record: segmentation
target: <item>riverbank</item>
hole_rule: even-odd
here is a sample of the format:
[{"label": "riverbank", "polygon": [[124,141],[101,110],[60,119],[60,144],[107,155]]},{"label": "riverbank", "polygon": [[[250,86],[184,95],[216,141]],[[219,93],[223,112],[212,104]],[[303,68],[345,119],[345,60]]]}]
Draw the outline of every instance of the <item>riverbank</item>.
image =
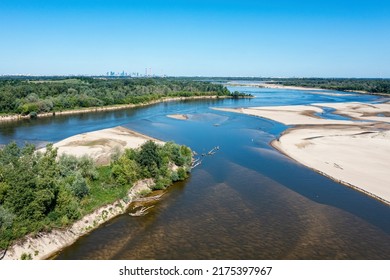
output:
[{"label": "riverbank", "polygon": [[291,86],[287,86],[279,84],[266,83],[262,83],[257,85],[259,86],[259,87],[275,89],[280,89],[297,90],[306,90],[311,91],[320,90],[324,90],[320,88],[309,87],[305,87]]},{"label": "riverbank", "polygon": [[[275,89],[293,90],[306,91],[312,94],[320,94],[318,93],[324,94],[324,91],[330,91],[326,95],[341,96],[351,94],[351,95],[356,94],[363,94],[380,96],[385,97],[389,97],[390,95],[385,93],[375,93],[362,90],[340,90],[329,88],[315,87],[293,86],[285,85],[281,84],[277,84],[272,81],[266,82],[255,82],[247,83],[233,82],[229,82],[226,84],[230,86],[253,87]],[[331,91],[345,92],[343,93],[336,93]]]},{"label": "riverbank", "polygon": [[381,96],[385,97],[389,97],[389,94],[383,93],[375,93],[366,91],[358,90],[340,90],[328,88],[314,87],[293,86],[284,85],[280,84],[265,83],[261,83],[257,85],[259,87],[275,89],[281,89],[311,91],[339,91],[349,93],[364,94]]},{"label": "riverbank", "polygon": [[97,209],[92,213],[85,216],[68,228],[62,229],[53,229],[51,232],[39,233],[35,235],[30,235],[18,241],[7,250],[4,256],[3,260],[16,260],[24,258],[31,259],[47,259],[66,247],[71,245],[80,237],[87,234],[109,220],[119,215],[124,214],[130,205],[145,192],[150,192],[151,187],[154,185],[154,181],[150,179],[137,181],[130,190],[125,198],[117,200],[110,204],[101,207]]},{"label": "riverbank", "polygon": [[[130,205],[143,195],[151,193],[156,182],[152,179],[143,179],[134,183],[134,184],[127,193],[125,197],[121,198],[97,208],[93,212],[86,215],[70,226],[66,228],[58,229],[54,229],[48,232],[42,232],[35,234],[31,234],[21,239],[16,241],[5,252],[0,252],[0,257],[6,260],[29,259],[45,259],[73,243],[79,238],[95,229],[107,221],[126,212]],[[80,157],[85,155],[90,157],[99,165],[104,165],[108,164],[115,153],[120,153],[126,148],[137,148],[149,140],[159,144],[164,144],[164,142],[128,129],[121,127],[115,127],[81,134],[70,137],[54,144],[54,147],[58,148],[58,155],[65,154],[73,155]],[[170,164],[173,170],[177,169],[176,164]]]},{"label": "riverbank", "polygon": [[[262,107],[230,109],[225,108],[221,110],[267,118],[288,125],[296,126],[284,132],[280,138],[273,141],[272,145],[282,153],[312,169],[336,181],[365,193],[380,200],[386,204],[390,204],[390,179],[388,175],[390,153],[390,104],[369,104],[353,102],[355,103],[337,103],[290,106]],[[352,120],[346,120],[323,119],[313,113],[320,113],[323,107],[330,107]]]},{"label": "riverbank", "polygon": [[[201,96],[179,97],[166,97],[156,100],[144,103],[134,104],[117,105],[96,107],[92,107],[53,112],[43,113],[37,114],[36,118],[52,117],[62,115],[82,114],[86,113],[99,112],[120,110],[124,109],[137,108],[150,105],[156,104],[162,102],[182,101],[187,100],[215,99],[228,98],[233,98],[229,96],[206,95],[208,96]],[[24,116],[20,115],[12,114],[10,115],[0,115],[0,122],[9,122],[21,120],[28,119],[32,118],[28,115]]]},{"label": "riverbank", "polygon": [[292,86],[287,86],[279,84],[271,83],[265,81],[263,82],[254,82],[246,83],[234,82],[230,82],[226,83],[226,85],[231,86],[251,87],[267,88],[276,89],[281,89],[300,90],[323,90],[319,88],[316,88],[300,87]]}]

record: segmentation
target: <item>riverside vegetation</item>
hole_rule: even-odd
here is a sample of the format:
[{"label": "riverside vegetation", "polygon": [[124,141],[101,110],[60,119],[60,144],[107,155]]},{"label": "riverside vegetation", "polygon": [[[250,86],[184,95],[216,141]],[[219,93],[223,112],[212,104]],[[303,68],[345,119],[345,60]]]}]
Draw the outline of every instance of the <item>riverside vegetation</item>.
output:
[{"label": "riverside vegetation", "polygon": [[234,98],[245,97],[245,95],[237,92],[232,93],[222,85],[209,82],[186,80],[188,79],[148,78],[117,78],[113,79],[85,77],[73,78],[23,77],[19,78],[0,78],[0,114],[12,114],[29,115],[33,117],[40,113],[47,113],[75,109],[113,105],[136,104],[151,102],[167,97],[215,96],[220,97],[226,96]]},{"label": "riverside vegetation", "polygon": [[275,79],[274,82],[287,86],[310,87],[318,88],[323,89],[343,91],[358,91],[375,94],[390,94],[390,79],[363,79],[327,78],[292,78],[288,79]]},{"label": "riverside vegetation", "polygon": [[175,181],[184,180],[190,171],[192,152],[188,147],[169,142],[161,146],[150,140],[137,149],[127,149],[121,154],[117,153],[112,159],[110,165],[99,166],[86,156],[79,158],[65,154],[58,157],[57,150],[52,145],[48,145],[44,153],[35,150],[34,146],[30,144],[20,147],[14,143],[10,143],[0,150],[0,249],[5,249],[14,241],[28,234],[37,234],[43,231],[49,231],[54,228],[65,228],[83,216],[102,206],[124,197],[136,181],[147,178],[153,178],[155,183],[154,189],[164,189]]}]

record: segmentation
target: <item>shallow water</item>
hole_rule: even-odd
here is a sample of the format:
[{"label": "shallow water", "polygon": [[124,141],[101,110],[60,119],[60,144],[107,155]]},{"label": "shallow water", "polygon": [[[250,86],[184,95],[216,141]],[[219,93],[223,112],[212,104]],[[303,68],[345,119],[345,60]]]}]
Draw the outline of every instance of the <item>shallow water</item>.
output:
[{"label": "shallow water", "polygon": [[[133,217],[126,214],[113,219],[58,254],[56,259],[345,259],[390,259],[390,207],[356,191],[334,182],[293,161],[279,153],[269,146],[269,142],[280,134],[287,127],[266,119],[213,110],[209,107],[235,107],[285,105],[349,101],[375,101],[377,97],[360,95],[331,95],[327,92],[313,94],[300,91],[235,87],[231,89],[254,93],[257,98],[246,100],[204,100],[164,103],[141,108],[81,115],[63,116],[5,124],[0,126],[0,143],[7,143],[13,139],[22,142],[26,140],[41,143],[59,140],[78,133],[121,125],[166,141],[172,140],[189,146],[200,154],[218,145],[220,149],[214,156],[206,157],[200,166],[194,169],[189,179],[173,185],[162,199],[156,203],[147,216]],[[186,121],[167,118],[166,114],[189,114],[190,118]]]},{"label": "shallow water", "polygon": [[333,113],[337,110],[336,109],[328,107],[322,107],[323,111],[322,113],[315,113],[314,115],[324,119],[341,120],[352,120],[352,118],[345,116]]}]

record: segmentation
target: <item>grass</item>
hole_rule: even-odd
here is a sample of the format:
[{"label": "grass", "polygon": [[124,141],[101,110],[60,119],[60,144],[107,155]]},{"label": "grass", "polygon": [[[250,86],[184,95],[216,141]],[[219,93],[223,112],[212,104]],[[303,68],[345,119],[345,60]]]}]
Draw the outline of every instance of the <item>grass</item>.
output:
[{"label": "grass", "polygon": [[86,142],[81,143],[82,146],[89,146],[104,145],[102,146],[109,144],[110,142],[109,140],[105,139],[97,139],[99,140],[94,140]]},{"label": "grass", "polygon": [[83,215],[93,212],[96,209],[107,204],[112,203],[117,200],[124,197],[128,192],[131,187],[130,185],[122,186],[116,183],[112,180],[111,175],[111,171],[110,166],[103,166],[98,168],[99,178],[98,180],[92,181],[90,183],[90,195],[84,199],[81,203]]}]

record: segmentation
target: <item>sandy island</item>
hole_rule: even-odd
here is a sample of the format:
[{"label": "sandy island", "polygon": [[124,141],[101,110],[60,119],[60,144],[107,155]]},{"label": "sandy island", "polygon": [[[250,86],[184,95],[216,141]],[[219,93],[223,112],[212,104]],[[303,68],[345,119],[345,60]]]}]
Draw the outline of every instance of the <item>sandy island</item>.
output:
[{"label": "sandy island", "polygon": [[[312,87],[292,86],[288,86],[280,84],[277,84],[269,82],[256,82],[248,83],[232,82],[228,82],[227,85],[232,86],[251,87],[264,88],[275,89],[294,90],[305,91],[306,93],[313,94],[318,94],[332,96],[353,96],[359,93],[368,94],[372,94],[372,93],[361,91],[346,90],[345,92],[340,92],[339,93],[328,89],[316,88]],[[348,93],[344,93],[346,92],[350,92]],[[380,95],[382,94],[377,94]]]},{"label": "sandy island", "polygon": [[[125,213],[130,204],[138,199],[143,191],[151,188],[154,184],[153,179],[145,179],[135,183],[128,193],[126,199],[120,199],[110,204],[101,207],[97,209],[92,213],[88,214],[68,228],[62,229],[55,229],[47,233],[39,233],[35,236],[31,235],[25,237],[19,240],[6,251],[3,258],[5,260],[16,260],[21,258],[22,254],[29,254],[34,259],[46,259],[53,255],[57,252],[73,243],[80,237],[90,232],[110,219],[121,214]],[[165,143],[158,140],[125,128],[120,126],[113,128],[105,129],[73,136],[54,144],[58,149],[59,155],[64,153],[78,156],[89,155],[99,164],[105,164],[109,163],[112,154],[117,150],[122,150],[126,148],[137,148],[147,141],[152,140],[158,143]]]},{"label": "sandy island", "polygon": [[185,114],[169,114],[171,115],[167,115],[167,117],[180,120],[188,120],[189,118],[189,116]]},{"label": "sandy island", "polygon": [[[139,133],[120,126],[117,127],[75,135],[54,144],[54,147],[58,148],[58,154],[67,154],[74,155],[79,157],[85,155],[91,157],[97,164],[102,165],[107,164],[110,162],[112,154],[118,151],[121,152],[126,148],[137,148],[149,140],[153,140],[157,143],[163,143],[163,142],[145,135]],[[44,147],[41,151],[45,151]]]},{"label": "sandy island", "polygon": [[232,86],[254,87],[268,88],[275,89],[280,89],[299,90],[314,90],[312,91],[324,90],[320,88],[292,86],[287,86],[280,84],[274,84],[276,83],[270,81],[258,82],[243,83],[238,81],[234,81],[232,82],[228,82],[227,85]]},{"label": "sandy island", "polygon": [[[390,177],[388,173],[390,169],[390,103],[376,104],[370,104],[354,102],[349,103],[331,103],[291,106],[260,107],[231,109],[223,108],[214,108],[219,110],[246,114],[274,120],[287,125],[294,125],[296,126],[285,131],[281,137],[273,141],[272,145],[280,151],[295,160],[320,173],[348,186],[352,187],[380,200],[385,203],[390,204]],[[323,119],[313,114],[322,112],[322,107],[330,107],[336,109],[335,113],[350,117],[352,120],[335,120]]]}]

